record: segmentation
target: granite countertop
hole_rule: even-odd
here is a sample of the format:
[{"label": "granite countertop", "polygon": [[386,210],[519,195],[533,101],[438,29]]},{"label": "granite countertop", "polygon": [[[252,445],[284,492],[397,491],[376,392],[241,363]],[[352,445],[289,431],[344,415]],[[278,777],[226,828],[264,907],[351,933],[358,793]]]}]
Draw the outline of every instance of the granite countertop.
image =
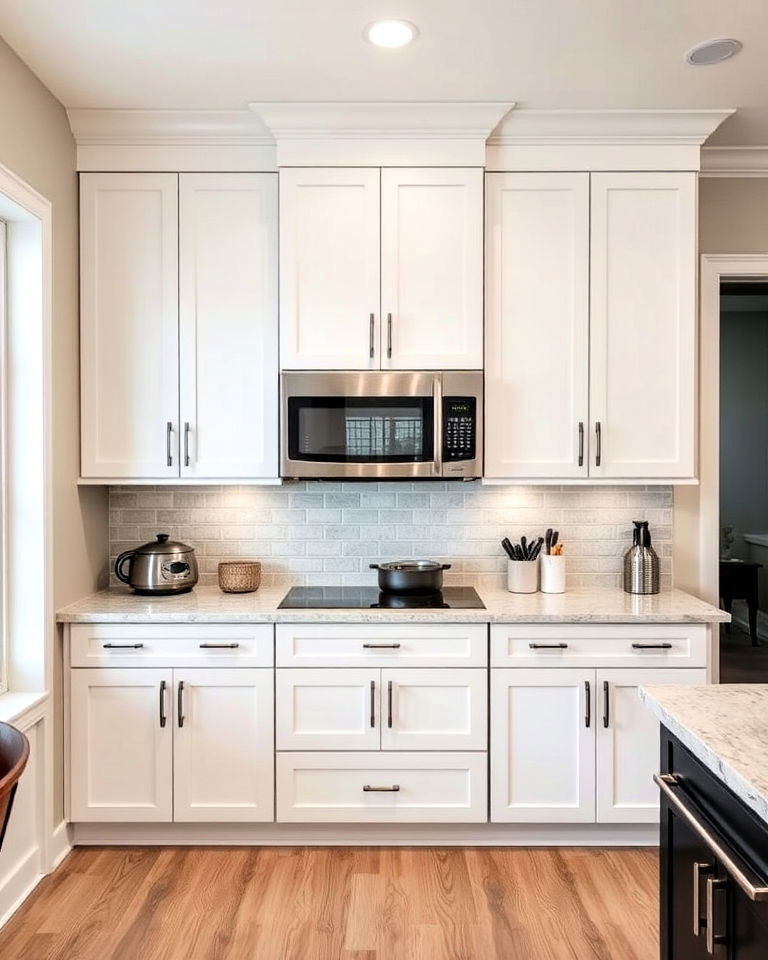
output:
[{"label": "granite countertop", "polygon": [[768,819],[768,684],[733,684],[700,686],[653,686],[640,689],[640,697],[661,722],[707,767],[764,820]]},{"label": "granite countertop", "polygon": [[389,621],[394,622],[521,623],[716,623],[731,619],[724,612],[682,591],[672,589],[653,596],[632,596],[618,589],[575,589],[562,594],[513,594],[501,589],[477,588],[487,609],[453,609],[391,610],[373,609],[277,610],[278,605],[287,591],[286,587],[265,587],[252,594],[224,594],[216,586],[203,586],[181,596],[148,598],[134,595],[126,588],[115,588],[96,593],[58,611],[57,621],[74,623],[207,622],[215,623],[260,622],[355,622]]}]

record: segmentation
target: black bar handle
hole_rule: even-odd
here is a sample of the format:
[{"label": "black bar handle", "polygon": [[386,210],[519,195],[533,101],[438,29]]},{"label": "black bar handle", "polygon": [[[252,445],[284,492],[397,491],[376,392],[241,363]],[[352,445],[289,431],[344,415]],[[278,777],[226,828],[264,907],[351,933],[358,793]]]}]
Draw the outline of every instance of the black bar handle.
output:
[{"label": "black bar handle", "polygon": [[596,420],[596,449],[595,464],[597,467],[601,466],[602,444],[602,435],[601,422]]},{"label": "black bar handle", "polygon": [[103,644],[103,649],[140,649],[144,647],[144,643],[127,643],[123,644],[107,642]]},{"label": "black bar handle", "polygon": [[399,649],[402,645],[399,643],[363,643],[363,649]]},{"label": "black bar handle", "polygon": [[532,642],[528,644],[530,649],[567,649],[569,644],[565,643],[536,643]]},{"label": "black bar handle", "polygon": [[578,466],[583,466],[584,462],[584,422],[580,421],[578,425],[579,446],[578,449]]},{"label": "black bar handle", "polygon": [[183,712],[183,699],[184,681],[179,681],[177,693],[177,720],[179,729],[183,727],[185,718]]},{"label": "black bar handle", "polygon": [[371,679],[370,684],[370,724],[371,728],[375,728],[375,681]]},{"label": "black bar handle", "polygon": [[199,649],[235,649],[239,648],[239,642],[225,643],[210,643],[204,642],[199,644]]},{"label": "black bar handle", "polygon": [[167,684],[165,680],[160,681],[159,696],[159,720],[161,729],[165,727],[167,719],[165,711],[165,693]]},{"label": "black bar handle", "polygon": [[632,643],[632,649],[671,649],[673,645],[668,642],[663,642],[661,643]]},{"label": "black bar handle", "polygon": [[393,724],[393,682],[391,679],[388,683],[388,728],[392,728]]},{"label": "black bar handle", "polygon": [[603,681],[603,694],[604,700],[603,723],[604,728],[608,728],[609,724],[610,716],[609,712],[610,708],[610,704],[609,681]]},{"label": "black bar handle", "polygon": [[588,728],[591,726],[591,686],[590,681],[584,681],[585,687],[585,727]]},{"label": "black bar handle", "polygon": [[388,312],[387,317],[387,358],[391,360],[392,354],[392,314]]},{"label": "black bar handle", "polygon": [[374,786],[365,784],[362,788],[364,792],[399,792],[401,787],[397,784],[390,786]]}]

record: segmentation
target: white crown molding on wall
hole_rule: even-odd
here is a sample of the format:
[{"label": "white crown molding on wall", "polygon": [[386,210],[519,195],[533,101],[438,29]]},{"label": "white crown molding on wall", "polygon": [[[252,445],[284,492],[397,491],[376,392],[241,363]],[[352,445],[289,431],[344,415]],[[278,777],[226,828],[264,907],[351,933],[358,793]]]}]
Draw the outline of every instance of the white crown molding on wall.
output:
[{"label": "white crown molding on wall", "polygon": [[701,176],[710,177],[732,177],[736,178],[753,177],[768,177],[768,146],[742,146],[726,147],[703,147],[702,152]]},{"label": "white crown molding on wall", "polygon": [[362,165],[415,165],[419,164],[485,166],[486,142],[491,132],[515,105],[511,102],[466,102],[444,101],[420,102],[359,102],[251,102],[249,107],[272,133],[277,144],[277,161],[279,166],[293,166],[327,164]]},{"label": "white crown molding on wall", "polygon": [[67,111],[71,130],[77,145],[77,169],[81,171],[196,171],[200,170],[231,171],[275,171],[276,167],[274,138],[249,110],[139,110],[71,109]]},{"label": "white crown molding on wall", "polygon": [[734,111],[729,109],[687,110],[534,110],[518,109],[504,119],[488,141],[487,170],[699,170],[701,145]]}]

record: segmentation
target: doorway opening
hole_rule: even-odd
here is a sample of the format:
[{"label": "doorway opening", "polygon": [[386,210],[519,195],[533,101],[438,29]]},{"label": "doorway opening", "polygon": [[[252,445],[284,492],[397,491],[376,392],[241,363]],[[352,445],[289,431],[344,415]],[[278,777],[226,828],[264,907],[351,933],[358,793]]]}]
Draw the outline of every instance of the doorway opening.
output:
[{"label": "doorway opening", "polygon": [[720,406],[719,421],[719,502],[720,524],[719,561],[719,588],[721,603],[732,615],[734,623],[720,630],[720,679],[722,683],[768,682],[768,281],[762,278],[722,278],[720,286],[719,381]]}]

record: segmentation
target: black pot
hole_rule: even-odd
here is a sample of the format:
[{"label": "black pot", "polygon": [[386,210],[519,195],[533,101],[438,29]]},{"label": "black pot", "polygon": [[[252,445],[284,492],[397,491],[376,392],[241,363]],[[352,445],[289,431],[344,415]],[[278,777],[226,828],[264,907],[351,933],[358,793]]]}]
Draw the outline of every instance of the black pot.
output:
[{"label": "black pot", "polygon": [[443,571],[449,569],[452,565],[426,560],[403,560],[377,564],[370,564],[370,568],[378,570],[378,584],[381,592],[400,594],[427,594],[442,590]]}]

